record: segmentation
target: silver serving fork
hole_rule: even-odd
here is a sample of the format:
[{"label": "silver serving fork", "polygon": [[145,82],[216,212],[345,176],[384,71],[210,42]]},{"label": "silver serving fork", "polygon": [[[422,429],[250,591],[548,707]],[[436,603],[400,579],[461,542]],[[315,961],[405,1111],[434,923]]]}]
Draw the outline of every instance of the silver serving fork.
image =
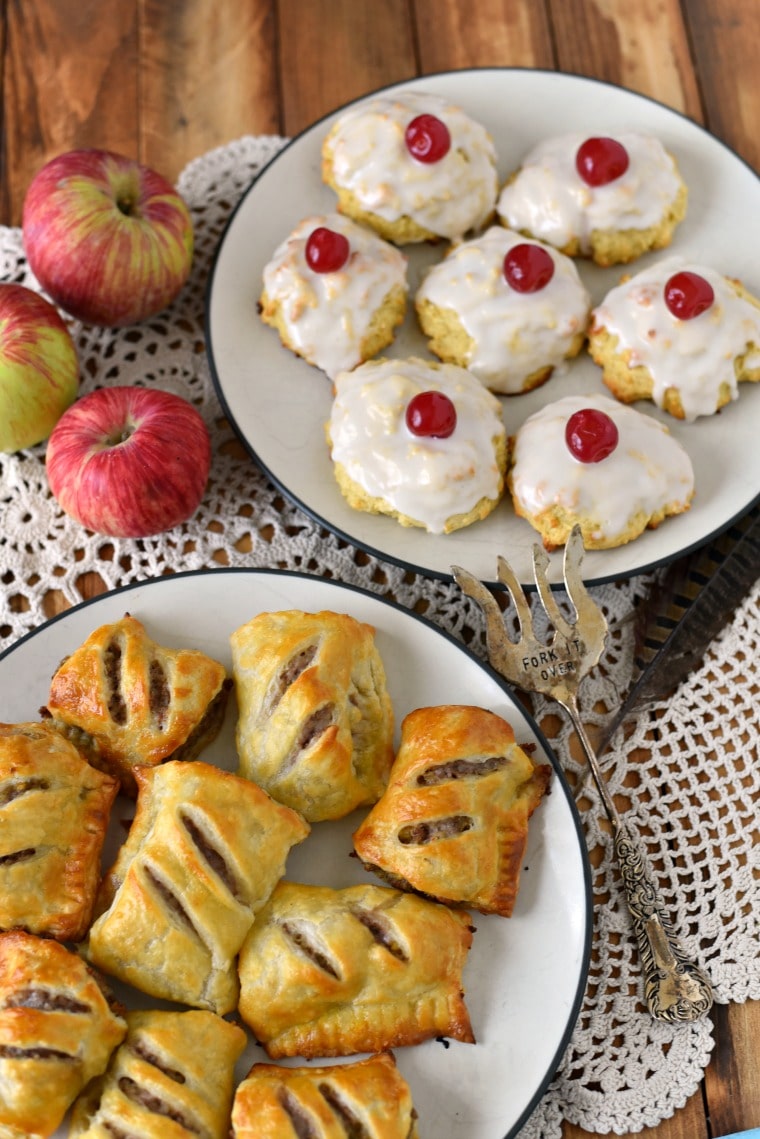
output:
[{"label": "silver serving fork", "polygon": [[598,663],[604,648],[607,630],[606,618],[585,589],[580,571],[583,549],[580,527],[575,527],[566,545],[563,566],[565,588],[577,616],[573,623],[564,617],[547,582],[548,556],[537,544],[533,554],[534,576],[540,599],[553,630],[545,643],[534,635],[529,605],[513,570],[504,558],[498,558],[498,578],[508,591],[517,614],[521,636],[517,642],[509,638],[500,609],[492,593],[477,579],[463,568],[452,566],[453,577],[461,589],[480,606],[485,616],[488,653],[491,664],[506,679],[526,692],[537,692],[555,699],[567,712],[580,739],[595,784],[612,828],[613,844],[640,953],[646,1003],[653,1018],[670,1022],[694,1021],[708,1012],[713,1002],[711,984],[701,969],[687,957],[675,934],[635,830],[620,815],[601,774],[598,759],[578,713],[577,692],[582,678]]}]

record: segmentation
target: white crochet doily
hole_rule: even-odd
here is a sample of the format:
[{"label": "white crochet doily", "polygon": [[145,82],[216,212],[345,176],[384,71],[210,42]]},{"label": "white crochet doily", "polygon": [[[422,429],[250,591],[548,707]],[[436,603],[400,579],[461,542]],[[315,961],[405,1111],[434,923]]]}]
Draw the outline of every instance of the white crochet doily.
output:
[{"label": "white crochet doily", "polygon": [[[280,568],[334,578],[390,597],[439,624],[485,658],[481,615],[456,586],[418,576],[360,552],[324,530],[287,501],[246,454],[221,414],[205,357],[203,331],[205,289],[212,258],[226,220],[251,179],[286,141],[274,137],[240,139],[192,162],[178,184],[195,217],[196,253],[192,277],[176,303],[159,318],[118,331],[71,324],[82,364],[82,392],[110,383],[155,385],[191,399],[204,416],[213,440],[214,459],[207,493],[194,519],[175,530],[144,540],[110,540],[88,533],[61,513],[49,492],[44,469],[44,445],[13,455],[0,455],[0,651],[50,617],[50,591],[68,605],[79,602],[84,577],[95,573],[106,590],[175,571],[228,566]],[[757,715],[760,626],[757,586],[712,648],[708,659],[672,699],[655,708],[656,736],[647,718],[614,757],[605,759],[611,788],[625,807],[627,756],[635,749],[635,807],[647,852],[660,868],[659,882],[686,949],[710,973],[719,1003],[760,997],[756,820],[760,777]],[[713,1044],[710,1020],[673,1027],[652,1020],[641,1004],[638,965],[627,914],[610,857],[610,838],[593,790],[585,785],[579,797],[592,864],[595,911],[593,956],[586,997],[570,1045],[548,1090],[520,1135],[533,1139],[559,1139],[563,1117],[590,1131],[634,1133],[673,1114],[698,1087]],[[581,694],[585,722],[601,725],[629,686],[633,655],[632,611],[656,578],[651,574],[591,591],[606,613],[611,632],[603,663],[585,682]],[[563,714],[537,699],[532,710],[566,768],[571,785],[580,787],[585,773]],[[20,230],[0,229],[1,279],[37,287],[24,259]]]}]

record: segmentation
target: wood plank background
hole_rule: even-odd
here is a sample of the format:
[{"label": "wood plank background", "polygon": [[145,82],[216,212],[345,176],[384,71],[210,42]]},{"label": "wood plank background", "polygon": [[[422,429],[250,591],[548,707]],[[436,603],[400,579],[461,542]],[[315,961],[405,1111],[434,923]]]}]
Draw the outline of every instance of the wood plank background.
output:
[{"label": "wood plank background", "polygon": [[[0,224],[19,225],[25,189],[37,169],[53,155],[77,146],[103,146],[137,157],[174,181],[187,161],[245,134],[292,135],[341,104],[385,84],[443,70],[492,65],[557,69],[611,81],[655,98],[705,125],[756,169],[760,169],[760,2],[754,0],[137,0],[0,0]],[[702,1088],[670,1121],[639,1133],[643,1139],[709,1139],[760,1124],[760,1004],[715,1008],[716,1047]],[[587,1132],[566,1124],[565,1139],[583,1139]]]}]

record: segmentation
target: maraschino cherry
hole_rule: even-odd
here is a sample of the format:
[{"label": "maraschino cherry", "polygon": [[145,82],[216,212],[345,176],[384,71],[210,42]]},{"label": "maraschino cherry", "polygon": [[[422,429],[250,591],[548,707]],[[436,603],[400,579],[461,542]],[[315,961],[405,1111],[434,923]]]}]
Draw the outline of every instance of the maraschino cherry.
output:
[{"label": "maraschino cherry", "polygon": [[593,408],[582,408],[569,417],[566,425],[565,434],[566,444],[572,455],[582,463],[597,463],[608,457],[615,449],[618,443],[618,429],[611,417],[604,412]]},{"label": "maraschino cherry", "polygon": [[421,114],[413,119],[406,127],[405,136],[406,147],[412,157],[421,162],[431,164],[438,162],[448,153],[451,143],[450,134],[446,124],[432,114]]},{"label": "maraschino cherry", "polygon": [[540,246],[532,243],[519,243],[511,248],[504,257],[503,274],[508,285],[514,290],[520,293],[534,293],[546,287],[554,275],[554,262],[550,254]]},{"label": "maraschino cherry", "polygon": [[576,169],[582,180],[593,187],[606,185],[619,178],[625,173],[629,165],[629,156],[624,146],[615,139],[607,137],[590,137],[583,142],[576,153]]},{"label": "maraschino cherry", "polygon": [[348,240],[345,236],[326,227],[321,226],[314,229],[307,240],[305,248],[305,257],[308,265],[316,273],[328,273],[335,272],[344,266],[349,256],[350,248]]},{"label": "maraschino cherry", "polygon": [[663,293],[666,306],[673,316],[681,320],[690,320],[700,315],[712,306],[715,298],[712,286],[704,277],[691,271],[680,271],[669,278],[665,285]]},{"label": "maraschino cherry", "polygon": [[442,392],[431,390],[422,392],[414,396],[407,406],[405,419],[407,427],[413,435],[437,438],[448,438],[455,431],[457,420],[456,410],[450,398]]}]

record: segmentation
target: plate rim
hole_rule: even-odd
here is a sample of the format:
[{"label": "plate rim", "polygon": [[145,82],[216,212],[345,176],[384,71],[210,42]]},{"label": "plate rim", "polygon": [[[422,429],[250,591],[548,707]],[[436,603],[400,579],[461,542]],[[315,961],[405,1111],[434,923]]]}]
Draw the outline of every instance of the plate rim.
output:
[{"label": "plate rim", "polygon": [[554,1077],[576,1027],[587,988],[591,957],[594,911],[590,861],[580,813],[560,762],[537,722],[518,700],[512,687],[493,668],[450,632],[427,617],[389,598],[376,594],[362,586],[298,571],[257,567],[221,567],[217,569],[187,570],[132,582],[86,599],[53,616],[0,652],[0,663],[31,641],[62,621],[106,601],[111,601],[139,589],[170,586],[179,579],[202,578],[211,579],[217,576],[277,577],[317,583],[371,599],[440,636],[476,664],[500,689],[541,745],[558,781],[568,809],[578,844],[583,881],[583,900],[585,907],[583,941],[577,984],[564,1029],[543,1076],[526,1106],[505,1135],[503,1139],[514,1139],[540,1102]]},{"label": "plate rim", "polygon": [[[214,355],[210,314],[214,284],[224,245],[238,213],[257,184],[283,154],[326,120],[366,100],[388,91],[442,78],[488,73],[537,75],[553,82],[560,81],[611,89],[659,108],[688,124],[739,162],[760,183],[760,173],[731,146],[683,111],[648,94],[630,89],[619,83],[575,72],[518,66],[484,65],[441,70],[392,81],[349,100],[327,111],[290,138],[262,167],[244,190],[228,217],[218,238],[209,269],[204,298],[204,342],[212,383],[223,411],[243,447],[274,486],[312,521],[337,537],[377,559],[432,580],[451,583],[454,579],[451,574],[405,560],[343,530],[320,515],[287,486],[260,457],[256,449],[243,433],[226,398]],[[751,500],[704,535],[675,551],[653,559],[625,574],[615,570],[583,578],[587,586],[601,585],[651,572],[710,544],[724,533],[760,501],[760,490]],[[505,585],[495,575],[493,580],[483,577],[483,581],[492,588],[504,591]],[[535,591],[535,583],[528,580],[521,583],[526,591]],[[563,589],[562,581],[550,583],[553,590]]]}]

